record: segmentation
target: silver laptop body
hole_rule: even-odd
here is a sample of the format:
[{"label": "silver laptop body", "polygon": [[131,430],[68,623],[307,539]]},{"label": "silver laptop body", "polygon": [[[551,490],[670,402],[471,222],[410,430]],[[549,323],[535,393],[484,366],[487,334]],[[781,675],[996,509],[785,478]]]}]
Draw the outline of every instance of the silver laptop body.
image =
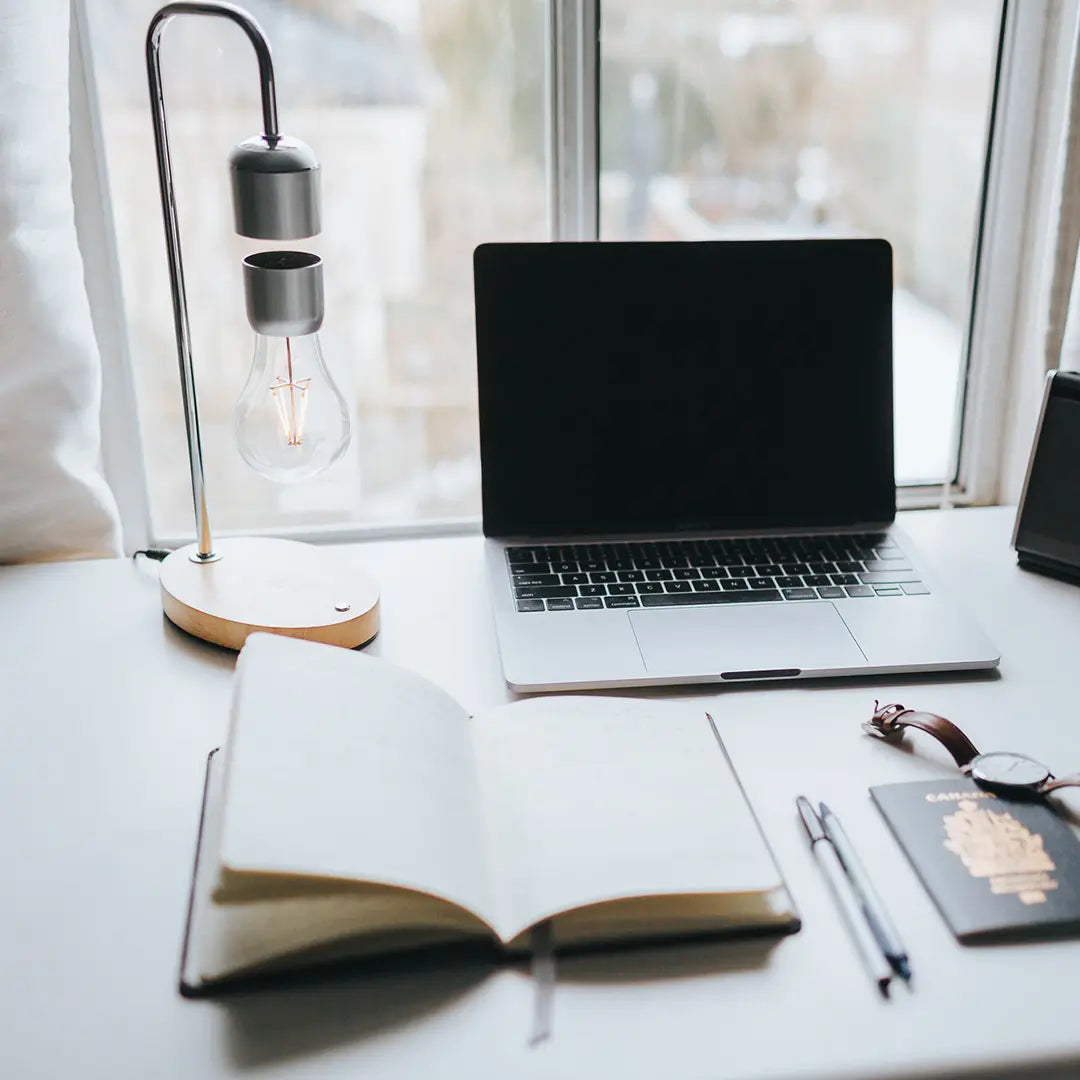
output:
[{"label": "silver laptop body", "polygon": [[995,648],[947,597],[947,584],[929,574],[909,540],[896,529],[892,447],[891,249],[881,240],[482,245],[474,256],[486,566],[504,674],[514,690],[537,691],[989,668],[1000,660]]}]

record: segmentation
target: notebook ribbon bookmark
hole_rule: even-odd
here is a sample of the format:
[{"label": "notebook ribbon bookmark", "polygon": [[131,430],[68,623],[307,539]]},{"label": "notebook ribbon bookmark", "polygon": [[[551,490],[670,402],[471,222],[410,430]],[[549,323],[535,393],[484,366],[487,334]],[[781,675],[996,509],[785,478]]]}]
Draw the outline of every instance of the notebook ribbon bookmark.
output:
[{"label": "notebook ribbon bookmark", "polygon": [[551,920],[546,920],[532,929],[531,936],[532,961],[531,968],[534,990],[533,1027],[528,1046],[534,1047],[548,1039],[552,1032],[553,1004],[556,973]]}]

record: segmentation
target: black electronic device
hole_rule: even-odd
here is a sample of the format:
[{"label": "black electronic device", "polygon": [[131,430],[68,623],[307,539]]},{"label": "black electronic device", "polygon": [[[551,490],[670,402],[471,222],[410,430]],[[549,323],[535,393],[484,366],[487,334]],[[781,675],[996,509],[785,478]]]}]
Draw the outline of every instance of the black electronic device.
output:
[{"label": "black electronic device", "polygon": [[1048,374],[1045,392],[1013,534],[1013,544],[1022,567],[1080,583],[1080,373],[1055,371]]},{"label": "black electronic device", "polygon": [[884,527],[894,519],[892,340],[893,250],[880,238],[798,240],[484,244],[474,252],[480,434],[484,533],[496,537],[668,536],[679,533]]}]

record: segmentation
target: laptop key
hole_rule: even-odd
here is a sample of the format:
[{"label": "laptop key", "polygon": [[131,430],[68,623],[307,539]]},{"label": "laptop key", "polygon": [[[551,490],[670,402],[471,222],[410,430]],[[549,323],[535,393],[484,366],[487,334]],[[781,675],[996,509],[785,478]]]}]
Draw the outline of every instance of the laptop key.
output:
[{"label": "laptop key", "polygon": [[926,595],[930,593],[930,589],[921,581],[907,582],[900,585],[905,595]]},{"label": "laptop key", "polygon": [[783,575],[776,577],[775,582],[776,586],[782,589],[798,589],[803,587],[804,583],[802,577],[795,575]]},{"label": "laptop key", "polygon": [[845,587],[845,591],[849,597],[871,597],[875,595],[873,588],[863,585],[850,585]]},{"label": "laptop key", "polygon": [[606,563],[602,560],[583,560],[579,562],[580,567],[583,572],[593,572],[604,571],[606,568]]},{"label": "laptop key", "polygon": [[692,583],[694,591],[701,592],[710,591],[720,591],[720,582],[712,579],[699,579]]},{"label": "laptop key", "polygon": [[803,577],[805,585],[814,587],[821,586],[829,587],[832,584],[828,574],[810,574]]},{"label": "laptop key", "polygon": [[574,602],[578,609],[603,609],[603,601],[598,597],[591,597],[578,598]]},{"label": "laptop key", "polygon": [[699,572],[697,568],[675,568],[672,572],[675,579],[682,580],[692,580],[699,578]]},{"label": "laptop key", "polygon": [[573,585],[585,585],[589,583],[589,578],[587,574],[582,572],[576,573],[566,573],[562,575],[562,584]]},{"label": "laptop key", "polygon": [[860,584],[858,579],[854,574],[846,573],[839,573],[831,575],[833,585],[853,586]]},{"label": "laptop key", "polygon": [[519,564],[515,564],[510,567],[510,571],[513,578],[541,575],[546,575],[550,573],[550,564],[546,562],[536,562],[538,563]]},{"label": "laptop key", "polygon": [[662,582],[654,581],[645,581],[637,584],[637,590],[638,594],[650,594],[661,593],[665,590]]},{"label": "laptop key", "polygon": [[642,607],[651,607],[753,602],[780,601],[782,596],[777,589],[763,590],[748,590],[729,592],[722,591],[716,592],[669,593],[641,596]]},{"label": "laptop key", "polygon": [[619,582],[640,582],[645,580],[645,573],[640,570],[633,570],[629,571],[619,571],[618,576]]},{"label": "laptop key", "polygon": [[552,563],[552,571],[556,573],[573,573],[579,571],[579,564],[575,561],[557,561]]},{"label": "laptop key", "polygon": [[538,574],[536,575],[522,575],[514,577],[511,581],[516,588],[531,588],[553,586],[564,584],[560,580],[558,575],[550,574]]},{"label": "laptop key", "polygon": [[547,602],[547,611],[553,611],[574,610],[575,601],[570,599],[549,599]]},{"label": "laptop key", "polygon": [[530,588],[515,588],[515,598],[519,600],[552,599],[559,598],[577,597],[578,593],[576,586],[561,586]]},{"label": "laptop key", "polygon": [[[617,608],[640,607],[642,602],[637,596],[608,596],[604,602],[607,608]],[[654,599],[646,596],[645,600]]]},{"label": "laptop key", "polygon": [[728,577],[728,571],[726,567],[722,566],[706,567],[701,568],[701,576],[704,578],[716,579]]},{"label": "laptop key", "polygon": [[579,587],[579,595],[583,597],[595,597],[605,595],[606,591],[606,587],[601,584],[591,584],[587,585],[583,585]]},{"label": "laptop key", "polygon": [[783,588],[784,599],[792,601],[817,599],[817,594],[815,589],[806,587],[801,588]]},{"label": "laptop key", "polygon": [[508,560],[511,564],[518,563],[529,563],[534,562],[534,553],[531,548],[519,547],[511,547],[506,550]]},{"label": "laptop key", "polygon": [[752,577],[746,580],[749,588],[753,590],[770,589],[774,587],[773,578]]},{"label": "laptop key", "polygon": [[861,583],[865,585],[896,584],[906,582],[912,582],[919,579],[918,574],[913,571],[895,570],[897,571],[865,572],[858,575]]},{"label": "laptop key", "polygon": [[889,560],[867,559],[865,562],[865,571],[872,572],[886,571],[890,572],[897,571],[909,571],[913,569],[910,564],[903,556],[898,558]]},{"label": "laptop key", "polygon": [[846,596],[844,588],[839,586],[821,586],[816,589],[820,598],[827,599],[842,598]]},{"label": "laptop key", "polygon": [[750,591],[745,579],[738,578],[721,580],[722,591]]},{"label": "laptop key", "polygon": [[590,579],[592,583],[605,584],[616,581],[616,575],[614,571],[607,571],[595,572],[590,574]]},{"label": "laptop key", "polygon": [[667,592],[674,593],[681,593],[690,592],[692,587],[689,581],[674,580],[665,583],[665,588]]},{"label": "laptop key", "polygon": [[734,578],[748,578],[757,576],[754,569],[753,565],[742,565],[740,566],[732,566],[728,567],[729,575]]},{"label": "laptop key", "polygon": [[545,605],[543,600],[519,600],[517,603],[517,611],[522,612],[545,611]]},{"label": "laptop key", "polygon": [[673,571],[665,569],[645,571],[645,578],[649,581],[658,581],[671,580],[673,577]]},{"label": "laptop key", "polygon": [[636,591],[634,583],[616,583],[608,585],[608,594],[612,596],[627,595],[634,595]]}]

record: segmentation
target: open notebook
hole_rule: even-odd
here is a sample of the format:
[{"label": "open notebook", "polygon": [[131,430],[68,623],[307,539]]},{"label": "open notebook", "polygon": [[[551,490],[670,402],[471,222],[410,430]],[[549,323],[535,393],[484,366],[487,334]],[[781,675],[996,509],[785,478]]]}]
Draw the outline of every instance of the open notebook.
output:
[{"label": "open notebook", "polygon": [[181,976],[182,993],[208,993],[230,981],[355,957],[457,941],[485,940],[511,952],[528,953],[532,929],[543,924],[556,948],[727,931],[799,929],[793,905],[715,730],[701,711],[688,704],[596,697],[539,698],[512,703],[472,716],[432,682],[381,660],[328,646],[257,633],[248,639],[239,659],[227,746],[210,759]]}]

